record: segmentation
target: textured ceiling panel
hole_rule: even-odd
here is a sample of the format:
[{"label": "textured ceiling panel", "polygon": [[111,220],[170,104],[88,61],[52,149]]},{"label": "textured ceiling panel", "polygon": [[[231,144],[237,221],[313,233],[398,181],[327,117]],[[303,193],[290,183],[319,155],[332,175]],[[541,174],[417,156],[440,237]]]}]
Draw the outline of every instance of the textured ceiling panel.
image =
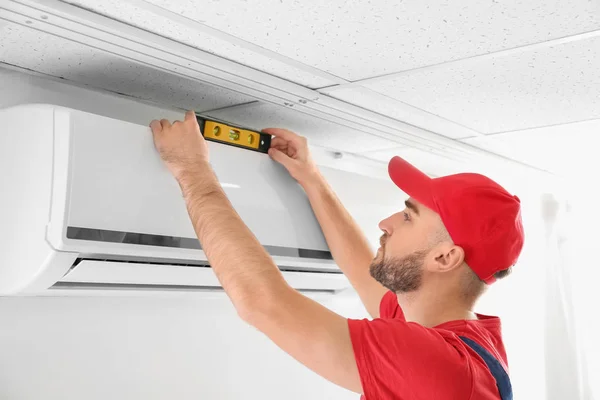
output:
[{"label": "textured ceiling panel", "polygon": [[391,80],[376,81],[368,84],[369,88],[437,115],[484,133],[493,133],[525,129],[591,119],[600,117],[600,35],[583,40],[575,41],[537,50],[528,50],[481,59],[468,60],[434,68],[405,73]]},{"label": "textured ceiling panel", "polygon": [[267,0],[254,0],[204,1],[201,5],[195,0],[146,0],[152,3],[275,52],[349,80],[355,80],[424,66],[567,36],[600,28],[600,5],[598,1],[578,0],[531,0],[462,2],[447,0],[360,1],[333,0],[329,1]]},{"label": "textured ceiling panel", "polygon": [[480,133],[468,128],[389,97],[383,93],[379,93],[367,88],[358,86],[343,86],[323,90],[322,92],[330,96],[378,113],[454,139],[470,137],[479,135]]},{"label": "textured ceiling panel", "polygon": [[465,139],[464,142],[549,171],[564,175],[568,175],[574,178],[582,174],[597,173],[600,169],[600,159],[598,155],[598,145],[600,145],[600,119],[582,122],[495,135],[485,138],[477,138]]},{"label": "textured ceiling panel", "polygon": [[13,65],[95,87],[158,103],[167,106],[204,111],[254,101],[253,98],[192,80],[184,78],[131,61],[78,43],[40,32],[33,29],[15,24],[9,24],[0,30],[0,62]]},{"label": "textured ceiling panel", "polygon": [[230,108],[208,113],[212,117],[258,130],[271,127],[288,129],[308,138],[310,144],[346,152],[355,153],[366,151],[377,150],[397,146],[394,142],[334,123],[297,111],[271,104],[257,103],[243,106]]},{"label": "textured ceiling panel", "polygon": [[172,20],[163,9],[149,4],[144,7],[140,7],[141,0],[68,0],[67,2],[110,17],[123,22],[197,48],[216,55],[308,87],[314,88],[328,86],[336,83],[317,70],[302,65],[298,62],[291,60],[287,63],[269,56],[267,51],[257,46],[243,46],[240,40],[231,42],[227,40],[227,35],[211,34],[212,29],[203,27],[198,23],[177,14],[171,14]]}]

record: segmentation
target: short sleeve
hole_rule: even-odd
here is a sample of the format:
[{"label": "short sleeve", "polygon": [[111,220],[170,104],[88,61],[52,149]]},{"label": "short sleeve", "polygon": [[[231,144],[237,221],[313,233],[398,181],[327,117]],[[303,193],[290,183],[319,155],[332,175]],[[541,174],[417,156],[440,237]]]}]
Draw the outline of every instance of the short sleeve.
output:
[{"label": "short sleeve", "polygon": [[354,320],[348,320],[351,339],[364,393],[367,400],[380,399],[469,399],[472,388],[472,376],[464,346],[454,346],[453,341],[461,340],[453,336],[447,338],[435,329],[426,328],[418,324],[410,323],[396,319]]},{"label": "short sleeve", "polygon": [[383,297],[380,303],[380,317],[385,319],[390,318],[395,318],[405,320],[403,312],[398,302],[396,294],[392,291],[388,291]]}]

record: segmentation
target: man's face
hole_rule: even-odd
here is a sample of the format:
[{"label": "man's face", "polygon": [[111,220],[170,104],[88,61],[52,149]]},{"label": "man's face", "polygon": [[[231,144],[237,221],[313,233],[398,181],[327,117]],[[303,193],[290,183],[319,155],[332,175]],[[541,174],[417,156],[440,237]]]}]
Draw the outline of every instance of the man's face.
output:
[{"label": "man's face", "polygon": [[420,288],[426,263],[430,261],[428,257],[432,248],[436,242],[436,237],[443,225],[439,216],[432,210],[420,204],[413,199],[408,199],[406,203],[406,208],[401,212],[393,215],[382,221],[379,226],[384,233],[379,241],[381,245],[370,267],[370,275],[387,288],[397,293],[415,291]]}]

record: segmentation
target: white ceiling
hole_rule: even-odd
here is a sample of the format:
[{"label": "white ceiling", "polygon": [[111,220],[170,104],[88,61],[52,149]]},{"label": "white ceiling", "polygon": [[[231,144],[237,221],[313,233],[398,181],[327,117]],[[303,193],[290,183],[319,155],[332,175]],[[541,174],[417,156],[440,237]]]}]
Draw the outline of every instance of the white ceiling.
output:
[{"label": "white ceiling", "polygon": [[597,175],[598,167],[598,149],[600,145],[600,119],[588,121],[493,135],[486,138],[472,138],[464,141],[482,148],[486,148],[509,157],[533,164],[541,168],[558,173],[563,173],[574,179],[585,176],[586,177]]},{"label": "white ceiling", "polygon": [[600,118],[600,35],[594,37],[541,48],[524,48],[518,51],[456,62],[433,68],[426,68],[401,74],[391,79],[372,81],[364,86],[449,120],[486,134]]},{"label": "white ceiling", "polygon": [[[312,92],[301,96],[315,102],[336,99],[402,122],[463,143],[467,143],[528,164],[560,172],[569,166],[550,157],[544,159],[543,143],[560,148],[560,143],[578,143],[567,148],[591,147],[600,114],[600,2],[583,0],[544,0],[457,2],[443,0],[363,1],[238,0],[197,2],[192,0],[66,0],[81,7],[286,80]],[[253,98],[215,87],[75,43],[39,37],[21,27],[18,34],[3,28],[4,37],[0,37],[0,61],[177,107],[205,110],[250,102]],[[212,115],[256,128],[276,125],[301,132],[316,144],[385,162],[394,154],[404,155],[416,163],[443,171],[455,168],[438,154],[450,145],[443,141],[431,152],[402,147],[389,131],[380,138],[375,131],[362,132],[344,124],[325,121],[295,109],[260,102],[247,107],[220,110]],[[409,129],[386,122],[389,129]],[[419,130],[410,129],[410,135],[419,135]],[[433,140],[425,135],[422,140]]]},{"label": "white ceiling", "polygon": [[[169,18],[165,19],[165,10],[152,4],[137,0],[66,0],[68,2],[123,21],[140,28],[151,31],[160,35],[248,66],[311,88],[317,88],[345,82],[345,81],[320,70],[301,63],[283,55],[266,50],[260,44],[254,45],[239,39],[236,32],[229,34],[225,32],[197,22],[187,17],[188,13],[181,15],[169,12]],[[197,3],[192,7],[202,9],[206,6],[203,2],[200,8]]]},{"label": "white ceiling", "polygon": [[[600,28],[599,6],[597,1],[571,0],[472,1],[468,3],[445,0],[362,1],[332,0],[328,1],[254,0],[204,1],[200,7],[196,0],[148,0],[148,2],[277,53],[351,81],[400,71],[563,37]],[[77,0],[89,3],[93,0]]]},{"label": "white ceiling", "polygon": [[37,30],[15,24],[8,24],[0,29],[0,62],[62,78],[79,83],[128,95],[139,99],[186,109],[194,109],[200,111],[210,110],[253,101],[253,98],[159,70],[87,46],[79,43],[43,33]]}]

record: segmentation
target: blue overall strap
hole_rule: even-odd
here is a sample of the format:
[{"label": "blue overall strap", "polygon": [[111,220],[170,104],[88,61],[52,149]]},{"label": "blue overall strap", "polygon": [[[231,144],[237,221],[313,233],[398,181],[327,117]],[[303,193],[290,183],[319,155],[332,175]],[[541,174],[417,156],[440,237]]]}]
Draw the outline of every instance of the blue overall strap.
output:
[{"label": "blue overall strap", "polygon": [[484,361],[495,379],[500,394],[501,400],[513,400],[512,386],[508,374],[500,363],[492,354],[479,344],[471,339],[463,336],[459,336],[461,340],[476,352]]}]

